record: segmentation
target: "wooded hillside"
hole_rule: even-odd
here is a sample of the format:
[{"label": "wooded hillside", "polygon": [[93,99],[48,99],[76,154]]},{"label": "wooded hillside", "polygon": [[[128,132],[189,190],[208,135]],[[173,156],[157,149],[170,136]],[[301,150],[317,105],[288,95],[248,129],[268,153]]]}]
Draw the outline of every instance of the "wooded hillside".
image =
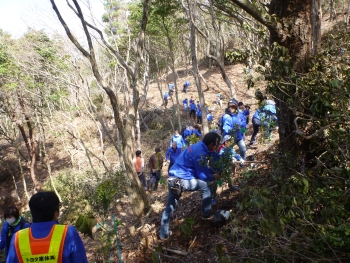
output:
[{"label": "wooded hillside", "polygon": [[[104,1],[103,29],[81,10],[81,1],[66,1],[80,21],[84,38],[78,38],[57,7],[54,0],[50,0],[55,15],[67,34],[63,36],[42,30],[29,29],[20,39],[0,30],[0,188],[0,215],[11,203],[23,209],[25,217],[30,218],[27,206],[28,200],[38,190],[54,190],[62,202],[60,222],[75,225],[83,234],[90,262],[349,262],[349,211],[349,155],[350,41],[348,29],[350,1],[292,0],[248,0],[188,0],[184,1],[150,0],[128,2]],[[231,217],[221,229],[200,220],[200,198],[198,193],[184,194],[175,215],[171,238],[163,243],[157,238],[161,214],[167,199],[167,167],[163,167],[160,189],[156,192],[145,192],[132,163],[136,150],[141,150],[146,162],[157,146],[164,153],[169,146],[171,135],[177,130],[196,124],[183,109],[182,100],[191,96],[200,103],[203,115],[202,134],[217,128],[216,124],[230,99],[234,98],[251,106],[251,116],[259,106],[259,93],[276,102],[278,126],[269,140],[259,139],[257,146],[249,148],[247,153],[252,160],[265,162],[236,169],[240,187],[238,192],[226,194],[226,184],[218,188],[218,203],[213,209],[231,210]],[[163,97],[171,82],[176,88],[167,105]],[[208,124],[206,106],[214,114],[214,122]],[[223,108],[215,104],[216,94],[223,95]],[[249,124],[245,140],[248,145],[253,129]],[[188,93],[183,92],[184,81],[191,81]]]}]

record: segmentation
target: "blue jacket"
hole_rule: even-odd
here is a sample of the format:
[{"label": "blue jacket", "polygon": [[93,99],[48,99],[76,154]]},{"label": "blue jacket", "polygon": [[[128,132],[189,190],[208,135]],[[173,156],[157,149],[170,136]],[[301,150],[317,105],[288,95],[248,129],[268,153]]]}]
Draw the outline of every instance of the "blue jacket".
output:
[{"label": "blue jacket", "polygon": [[239,112],[243,114],[245,116],[249,116],[250,114],[250,110],[249,109],[245,109],[243,110],[239,110]]},{"label": "blue jacket", "polygon": [[277,124],[276,109],[275,105],[265,105],[257,109],[253,116],[253,118],[255,118],[261,121],[269,121],[267,122],[275,121]]},{"label": "blue jacket", "polygon": [[183,100],[183,104],[186,105],[188,105],[188,99],[184,99],[186,100]]},{"label": "blue jacket", "polygon": [[[11,239],[10,241],[8,237],[9,231],[9,225],[6,220],[1,231],[0,244],[0,250],[5,249],[5,256],[7,256],[9,250]],[[22,218],[21,218],[20,222],[16,225],[12,234],[13,235],[12,238],[16,232],[22,229],[28,228],[30,225],[29,223],[25,222],[26,221]],[[24,221],[22,224],[22,220]]]},{"label": "blue jacket", "polygon": [[184,134],[183,138],[186,139],[187,137],[192,135],[193,133],[193,129],[191,128],[186,128],[184,131],[183,136]]},{"label": "blue jacket", "polygon": [[196,110],[196,105],[193,103],[190,104],[190,109],[192,110]]},{"label": "blue jacket", "polygon": [[201,141],[192,145],[185,149],[176,160],[175,164],[171,167],[169,172],[169,176],[174,176],[178,178],[189,180],[194,179],[199,179],[205,181],[212,181],[216,179],[212,175],[216,172],[212,168],[208,166],[208,163],[214,162],[219,159],[219,155],[214,152],[210,152],[205,144]]},{"label": "blue jacket", "polygon": [[181,148],[176,148],[176,150],[175,150],[171,147],[169,147],[166,153],[166,161],[170,160],[170,163],[175,163],[175,161],[177,158],[181,153]]},{"label": "blue jacket", "polygon": [[190,101],[188,102],[193,103],[191,102],[195,103],[195,100],[194,99],[190,99]]},{"label": "blue jacket", "polygon": [[220,158],[223,157],[227,157],[231,162],[233,158],[234,158],[239,161],[243,158],[238,154],[235,151],[232,147],[230,147],[228,148],[223,145],[222,145],[220,150],[219,153]]},{"label": "blue jacket", "polygon": [[213,121],[213,117],[211,113],[208,113],[207,116],[207,120],[209,121]]},{"label": "blue jacket", "polygon": [[180,134],[178,135],[173,135],[171,139],[170,146],[171,147],[173,142],[176,142],[177,144],[177,148],[182,149],[183,145],[184,147],[185,142],[182,136]]},{"label": "blue jacket", "polygon": [[197,109],[196,113],[198,117],[202,117],[202,113],[200,109],[201,108]]},{"label": "blue jacket", "polygon": [[238,112],[239,113],[235,113],[225,114],[223,117],[223,136],[228,135],[232,135],[232,130],[233,132],[234,137],[235,135],[235,141],[236,143],[242,139],[243,137],[243,132],[240,130],[247,127],[246,118],[243,114]]},{"label": "blue jacket", "polygon": [[201,132],[197,129],[195,129],[193,130],[193,134],[194,134],[198,137],[200,138],[202,136]]},{"label": "blue jacket", "polygon": [[164,95],[165,96],[162,98],[167,99],[169,98],[169,96],[168,92],[165,92]]},{"label": "blue jacket", "polygon": [[[84,245],[78,234],[77,230],[73,226],[69,226],[67,231],[66,236],[64,243],[63,251],[62,262],[67,263],[77,263],[75,262],[84,263],[88,263],[85,250]],[[43,238],[49,235],[52,228],[58,222],[52,221],[48,221],[50,222],[32,223],[31,227],[32,234],[34,238]],[[16,254],[14,242],[15,238],[12,239],[6,263],[17,263],[19,262]]]}]

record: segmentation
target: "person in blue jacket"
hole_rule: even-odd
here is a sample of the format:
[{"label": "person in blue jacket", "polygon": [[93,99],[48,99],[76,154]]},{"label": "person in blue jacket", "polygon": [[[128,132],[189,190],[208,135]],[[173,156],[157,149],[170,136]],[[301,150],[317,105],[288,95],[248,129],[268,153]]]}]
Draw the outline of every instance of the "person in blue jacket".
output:
[{"label": "person in blue jacket", "polygon": [[213,116],[211,111],[208,111],[207,115],[207,119],[209,126],[210,128],[213,121]]},{"label": "person in blue jacket", "polygon": [[216,152],[217,147],[220,145],[221,137],[218,133],[210,132],[204,136],[203,140],[190,146],[181,153],[169,171],[168,186],[168,200],[164,211],[161,220],[160,234],[159,235],[161,239],[166,239],[169,237],[170,233],[169,229],[171,216],[175,209],[183,191],[202,191],[202,220],[208,220],[213,219],[213,215],[211,211],[211,195],[212,197],[211,186],[213,181],[219,178],[220,174],[210,166],[218,160],[219,156]]},{"label": "person in blue jacket", "polygon": [[169,147],[166,153],[165,159],[166,157],[166,162],[168,162],[169,160],[168,172],[172,166],[177,158],[181,153],[181,148],[178,148],[176,142],[173,142],[171,147]]},{"label": "person in blue jacket", "polygon": [[258,108],[254,114],[252,119],[253,127],[253,133],[250,141],[250,145],[256,144],[255,143],[256,137],[258,133],[261,126],[265,126],[265,132],[264,137],[268,139],[273,128],[277,126],[277,122],[276,109],[274,101],[270,100],[266,100],[264,104],[260,107]]},{"label": "person in blue jacket", "polygon": [[184,112],[186,112],[187,111],[189,107],[188,106],[188,100],[186,97],[183,101]]},{"label": "person in blue jacket", "polygon": [[193,133],[194,134],[199,138],[201,138],[202,134],[201,133],[201,127],[197,124],[194,126]]},{"label": "person in blue jacket", "polygon": [[196,106],[193,100],[191,103],[190,101],[190,117],[193,116],[194,121],[196,117]]},{"label": "person in blue jacket", "polygon": [[5,209],[4,216],[5,222],[2,229],[1,233],[0,242],[0,250],[4,249],[5,255],[5,257],[7,257],[9,249],[10,244],[12,239],[12,236],[18,231],[25,228],[27,228],[31,225],[21,216],[20,217],[19,211],[16,207],[12,206],[9,207]]},{"label": "person in blue jacket", "polygon": [[170,97],[168,92],[165,92],[163,98],[164,102],[164,106],[166,107],[168,103],[169,97]]},{"label": "person in blue jacket", "polygon": [[189,144],[189,140],[188,142],[187,137],[191,136],[193,133],[193,128],[192,126],[188,126],[184,129],[183,134],[183,138],[185,142],[186,146],[187,145]]},{"label": "person in blue jacket", "polygon": [[226,115],[230,115],[231,112],[229,108],[225,108],[225,113],[222,115],[221,116],[218,121],[217,124],[219,133],[220,133],[222,136],[224,132],[223,129],[224,119],[227,118],[229,118],[229,116],[224,116]]},{"label": "person in blue jacket", "polygon": [[182,136],[180,135],[178,130],[175,130],[174,134],[171,139],[170,143],[170,147],[172,146],[173,142],[176,142],[177,144],[177,148],[182,149],[185,144],[185,142]]},{"label": "person in blue jacket", "polygon": [[244,134],[246,130],[247,125],[246,122],[246,118],[242,113],[238,112],[238,104],[237,100],[233,99],[228,102],[228,107],[229,111],[225,114],[224,114],[222,122],[223,122],[222,128],[223,132],[222,136],[229,135],[234,136],[234,141],[238,146],[240,151],[240,155],[245,161],[246,157],[246,145],[244,139]]},{"label": "person in blue jacket", "polygon": [[169,94],[171,97],[174,91],[175,85],[172,83],[170,83],[168,87],[169,89]]},{"label": "person in blue jacket", "polygon": [[193,97],[192,95],[189,102],[192,103],[192,102],[195,103],[195,101]]},{"label": "person in blue jacket", "polygon": [[[224,176],[226,172],[225,180],[226,178],[228,185],[230,191],[237,191],[239,187],[234,185],[234,179],[237,179],[231,177],[236,175],[235,174],[235,166],[236,166],[235,162],[236,160],[240,162],[240,164],[244,164],[244,161],[240,155],[236,153],[234,149],[231,145],[231,138],[233,138],[229,135],[225,135],[223,138],[222,144],[219,146],[217,152],[219,153],[220,159],[220,164],[222,167],[222,172],[223,170],[222,176]],[[212,193],[213,191],[212,200],[212,205],[216,205],[216,194],[217,184],[213,185]]]},{"label": "person in blue jacket", "polygon": [[[57,196],[54,192],[44,191],[42,192],[38,192],[31,197],[29,204],[33,222],[30,227],[30,232],[25,229],[17,232],[11,242],[9,252],[6,263],[20,263],[19,257],[26,260],[23,262],[37,262],[40,257],[55,257],[54,252],[45,252],[47,253],[38,255],[34,251],[20,249],[24,239],[28,237],[30,245],[37,246],[49,245],[54,251],[58,248],[59,253],[58,257],[62,256],[62,263],[88,263],[85,250],[84,245],[75,227],[71,226],[59,225],[57,219],[59,215],[59,200]],[[42,240],[49,236],[52,231],[55,233],[57,229],[61,229],[64,228],[64,234],[58,234],[59,239],[57,243],[57,239],[53,240],[55,235],[53,234],[49,244]],[[63,250],[59,249],[62,241],[63,243]],[[18,248],[19,254],[15,253]]]},{"label": "person in blue jacket", "polygon": [[189,81],[185,81],[185,83],[183,85],[183,92],[187,93],[188,91],[189,85],[190,87],[190,82]]},{"label": "person in blue jacket", "polygon": [[243,102],[239,102],[238,105],[238,112],[242,113],[246,118],[246,122],[247,124],[249,123],[250,107],[249,105],[244,105]]},{"label": "person in blue jacket", "polygon": [[197,116],[197,122],[198,124],[202,124],[202,112],[200,108],[197,108],[196,112]]},{"label": "person in blue jacket", "polygon": [[199,101],[197,101],[197,103],[196,108],[201,110],[201,106]]}]

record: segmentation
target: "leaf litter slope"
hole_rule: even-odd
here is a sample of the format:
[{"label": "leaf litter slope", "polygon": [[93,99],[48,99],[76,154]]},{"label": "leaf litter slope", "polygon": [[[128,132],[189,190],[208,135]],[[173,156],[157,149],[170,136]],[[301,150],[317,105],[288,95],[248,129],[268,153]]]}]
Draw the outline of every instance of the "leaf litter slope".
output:
[{"label": "leaf litter slope", "polygon": [[[124,222],[125,227],[121,227],[118,233],[122,246],[122,257],[127,262],[151,262],[152,254],[157,248],[162,247],[162,262],[209,262],[215,262],[215,245],[222,244],[224,251],[232,251],[235,247],[219,235],[222,228],[215,227],[214,223],[201,220],[201,196],[200,192],[188,193],[183,193],[178,206],[174,213],[171,226],[172,234],[167,241],[159,241],[158,236],[161,214],[164,209],[167,198],[167,189],[164,181],[155,192],[147,193],[154,212],[146,220],[143,229],[135,234],[129,228],[135,224],[131,210],[127,200],[119,200],[114,211],[118,219]],[[223,113],[225,105],[230,97],[229,89],[223,81],[218,68],[200,70],[209,86],[209,91],[202,82],[206,102],[210,102],[210,108],[213,112],[215,123]],[[254,97],[255,89],[247,90],[246,76],[243,72],[244,65],[232,65],[225,67],[236,88],[237,100],[252,106],[251,115],[256,108],[257,102]],[[161,147],[164,153],[169,146],[172,130],[168,129],[162,136],[146,132],[142,134],[142,145],[146,164],[156,145]],[[186,77],[184,69],[179,69],[177,82],[179,91],[179,100],[182,107],[182,99],[193,96],[196,100],[198,96],[192,76]],[[218,189],[218,204],[212,209],[234,209],[239,196],[237,192],[233,193],[226,191],[228,186],[224,185]],[[146,99],[149,110],[153,108],[164,109],[156,83],[151,83]],[[247,155],[255,155],[256,160],[270,160],[264,153],[272,146],[272,142],[266,144],[260,144],[253,149],[248,148]],[[214,105],[216,93],[224,94],[223,108]],[[192,228],[190,235],[184,226],[186,218],[193,218],[195,222]],[[163,92],[167,91],[167,84],[172,83],[172,75],[168,74],[162,84]],[[187,80],[191,81],[191,86],[187,94],[182,92],[182,84]],[[194,124],[187,114],[182,114],[182,123],[187,124]],[[252,131],[250,123],[247,133],[246,140],[248,144]],[[168,167],[164,166],[162,172],[163,176],[166,181]],[[264,82],[260,82],[254,87],[264,90]],[[87,244],[90,255],[94,255],[94,247]],[[267,164],[263,164],[260,168],[267,171]],[[277,133],[273,132],[273,141],[277,139]],[[117,250],[115,250],[113,259],[117,260]],[[173,102],[169,101],[168,108],[173,107]],[[238,168],[237,175],[241,173],[244,169]],[[173,121],[176,126],[177,121],[173,116]],[[172,100],[176,103],[174,94]],[[146,170],[147,177],[150,171]]]}]

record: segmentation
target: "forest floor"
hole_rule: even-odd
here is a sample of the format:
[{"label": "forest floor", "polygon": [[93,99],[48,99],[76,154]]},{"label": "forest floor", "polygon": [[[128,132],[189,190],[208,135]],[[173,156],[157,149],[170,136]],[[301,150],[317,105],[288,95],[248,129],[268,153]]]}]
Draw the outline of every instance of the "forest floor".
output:
[{"label": "forest floor", "polygon": [[[153,253],[153,262],[157,262],[155,256],[161,262],[217,262],[215,250],[216,245],[223,244],[223,251],[232,251],[235,245],[221,235],[226,226],[219,228],[215,226],[213,221],[209,222],[201,220],[201,192],[184,192],[173,216],[171,227],[172,234],[168,240],[162,241],[158,238],[161,215],[165,207],[167,196],[166,180],[168,167],[164,166],[162,171],[163,179],[157,191],[147,192],[148,197],[153,209],[152,214],[146,218],[143,228],[139,231],[134,231],[133,225],[140,225],[135,221],[127,199],[118,200],[114,208],[114,215],[126,225],[118,228],[118,235],[121,245],[122,262],[152,262],[152,253],[155,251],[159,252],[157,256]],[[211,104],[210,108],[213,112],[215,123],[224,112],[224,108],[230,97],[228,88],[223,81],[218,69],[212,69],[200,70],[210,87],[205,93],[205,100]],[[237,94],[237,100],[251,105],[251,118],[257,106],[257,102],[254,97],[255,89],[247,90],[246,75],[243,71],[245,65],[232,65],[226,67],[227,73],[234,82]],[[270,161],[270,154],[278,137],[278,133],[274,130],[271,141],[258,143],[254,148],[247,146],[247,156],[254,156],[256,161],[264,161],[268,163],[256,165],[248,165],[244,168],[237,168],[236,173],[237,178],[243,173],[253,169],[263,169],[267,171]],[[240,198],[239,192],[228,192],[225,184],[218,188],[217,205],[213,206],[212,210],[231,210],[233,218],[237,212],[236,205]],[[160,145],[164,153],[170,144],[171,130],[164,141],[159,140],[150,134],[142,134],[142,141],[145,161],[146,163],[156,145]],[[179,92],[179,101],[192,96],[197,100],[198,96],[193,84],[193,77],[186,77],[180,69],[178,82],[181,86],[188,79],[192,84],[188,93]],[[147,103],[161,109],[160,93],[155,83],[150,88],[147,95]],[[84,238],[89,258],[93,260],[96,256],[95,252],[99,243],[88,238]],[[195,219],[190,235],[186,236],[179,226],[188,218]],[[213,103],[218,92],[225,96],[222,109]],[[189,118],[188,113],[182,113],[182,123],[194,125],[194,121]],[[252,131],[252,126],[250,121],[245,140],[248,146]],[[113,262],[117,262],[118,250],[116,246],[113,255]],[[264,91],[264,82],[260,82],[254,85]],[[167,83],[171,82],[171,74],[167,78]],[[173,107],[171,100],[167,108]]]}]

